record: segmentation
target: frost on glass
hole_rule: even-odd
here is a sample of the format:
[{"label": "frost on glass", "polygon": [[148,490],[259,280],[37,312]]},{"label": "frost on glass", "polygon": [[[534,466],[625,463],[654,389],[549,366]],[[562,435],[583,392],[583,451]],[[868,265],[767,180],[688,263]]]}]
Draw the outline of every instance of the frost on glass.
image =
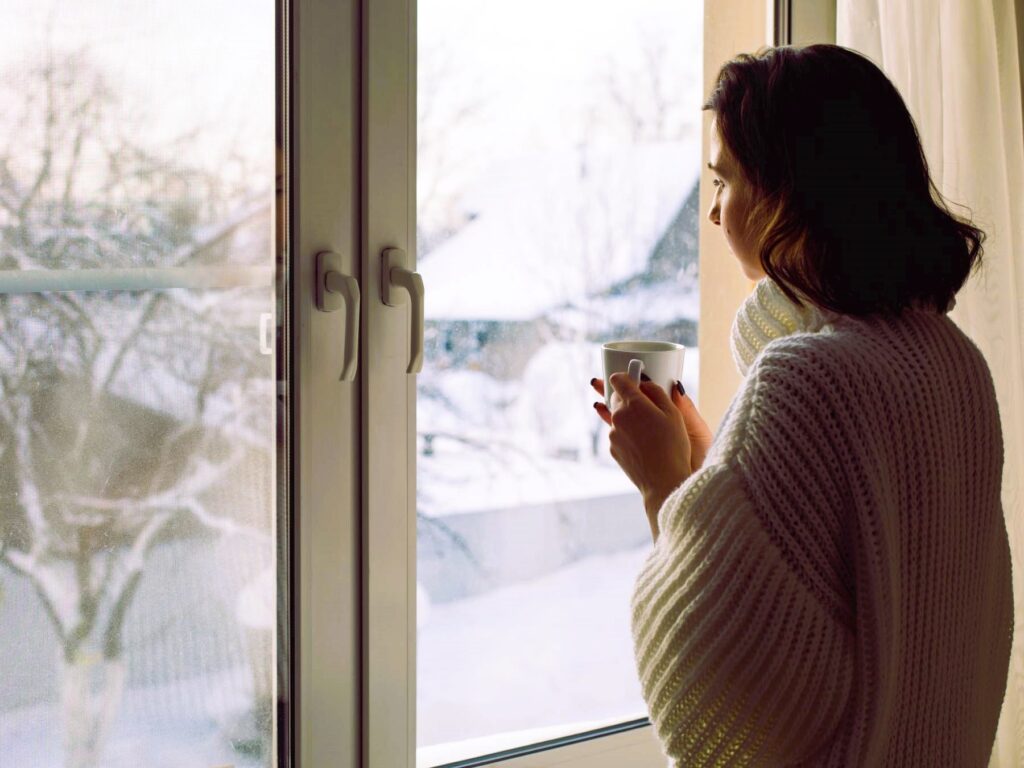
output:
[{"label": "frost on glass", "polygon": [[590,404],[599,398],[588,382],[602,375],[601,343],[632,338],[672,340],[688,346],[682,382],[690,395],[697,396],[697,250],[702,5],[655,0],[628,5],[563,2],[472,3],[467,0],[422,0],[418,12],[418,266],[426,287],[425,366],[418,380],[417,736],[424,764],[645,716],[629,636],[629,594],[651,540],[638,493],[608,454],[607,429]]},{"label": "frost on glass", "polygon": [[[275,406],[273,357],[260,352],[259,317],[275,311],[273,286],[227,289],[12,293],[0,289],[0,762],[5,768],[217,765],[273,765],[275,581],[274,490]],[[267,81],[263,122],[223,153],[201,129],[217,130],[200,110],[175,123],[175,78],[156,78],[162,56],[189,70],[188,38],[161,38],[163,3],[133,4],[112,17],[108,4],[81,3],[52,18],[18,2],[0,13],[4,48],[21,53],[0,71],[0,288],[25,271],[232,266],[242,271],[259,266],[272,275],[273,15],[264,12],[265,40],[245,54],[267,56],[271,66],[252,69]],[[150,55],[116,60],[119,50],[140,44]]]}]

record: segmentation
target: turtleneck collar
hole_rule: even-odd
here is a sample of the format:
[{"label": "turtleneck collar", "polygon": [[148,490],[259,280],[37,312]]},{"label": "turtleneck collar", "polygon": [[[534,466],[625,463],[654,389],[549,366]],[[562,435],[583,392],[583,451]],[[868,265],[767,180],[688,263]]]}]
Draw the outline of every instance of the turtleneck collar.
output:
[{"label": "turtleneck collar", "polygon": [[757,355],[772,340],[800,332],[818,332],[838,317],[833,313],[823,311],[808,302],[802,308],[791,301],[770,277],[765,277],[757,283],[754,291],[748,296],[735,315],[731,331],[730,347],[734,361],[741,375],[745,376]]}]

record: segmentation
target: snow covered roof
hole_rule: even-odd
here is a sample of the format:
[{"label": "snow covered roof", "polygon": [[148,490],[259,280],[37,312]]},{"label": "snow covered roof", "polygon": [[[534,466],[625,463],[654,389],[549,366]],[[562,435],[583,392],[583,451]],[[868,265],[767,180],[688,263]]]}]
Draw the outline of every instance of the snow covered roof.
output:
[{"label": "snow covered roof", "polygon": [[562,307],[551,311],[548,316],[563,328],[572,329],[594,335],[600,335],[612,332],[617,328],[634,325],[639,321],[657,326],[666,326],[683,319],[697,322],[699,318],[699,293],[695,279],[688,283],[680,282],[663,282],[638,288],[622,294],[594,297],[571,306]]},{"label": "snow covered roof", "polygon": [[477,217],[455,235],[422,258],[417,266],[426,288],[425,309],[426,319],[531,320],[554,308],[579,301],[643,271],[654,248],[676,216],[698,178],[700,153],[698,141],[657,143],[554,153],[539,153],[498,162],[463,198],[463,206]]}]

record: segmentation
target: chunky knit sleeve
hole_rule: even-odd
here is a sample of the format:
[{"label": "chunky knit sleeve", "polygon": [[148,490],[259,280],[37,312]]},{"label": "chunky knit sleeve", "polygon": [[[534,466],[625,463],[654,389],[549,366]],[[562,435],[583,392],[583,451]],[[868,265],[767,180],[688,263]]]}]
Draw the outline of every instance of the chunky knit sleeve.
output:
[{"label": "chunky knit sleeve", "polygon": [[777,426],[757,415],[757,375],[753,375],[730,409],[731,416],[704,465],[668,498],[659,512],[660,537],[638,576],[632,599],[632,627],[639,677],[655,730],[669,757],[679,766],[786,766],[809,760],[832,738],[849,700],[853,682],[854,640],[850,624],[822,595],[813,574],[806,573],[779,542],[801,538],[801,533],[778,530],[801,517],[805,536],[821,538],[821,522],[786,509],[765,509],[763,499],[754,504],[745,473],[760,461],[757,429]]},{"label": "chunky knit sleeve", "polygon": [[834,732],[847,701],[852,681],[852,633],[832,616],[794,575],[763,529],[730,467],[721,463],[698,471],[666,501],[661,518],[661,534],[638,579],[632,600],[634,642],[641,685],[654,728],[669,757],[679,766],[783,766],[809,759]]}]

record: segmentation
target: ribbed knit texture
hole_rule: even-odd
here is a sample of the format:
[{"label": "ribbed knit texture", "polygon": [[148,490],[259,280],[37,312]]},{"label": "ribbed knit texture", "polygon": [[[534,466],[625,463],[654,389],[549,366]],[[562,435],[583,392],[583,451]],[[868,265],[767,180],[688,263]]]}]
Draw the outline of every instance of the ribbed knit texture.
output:
[{"label": "ribbed knit texture", "polygon": [[795,307],[770,279],[764,279],[737,314],[732,339],[734,358],[746,378],[725,416],[705,463],[665,501],[658,515],[660,534],[637,579],[632,600],[632,625],[639,677],[654,727],[672,766],[987,766],[1006,685],[1013,625],[1010,550],[1001,507],[1002,440],[993,384],[982,354],[944,313],[912,308],[898,318],[856,318]]}]

